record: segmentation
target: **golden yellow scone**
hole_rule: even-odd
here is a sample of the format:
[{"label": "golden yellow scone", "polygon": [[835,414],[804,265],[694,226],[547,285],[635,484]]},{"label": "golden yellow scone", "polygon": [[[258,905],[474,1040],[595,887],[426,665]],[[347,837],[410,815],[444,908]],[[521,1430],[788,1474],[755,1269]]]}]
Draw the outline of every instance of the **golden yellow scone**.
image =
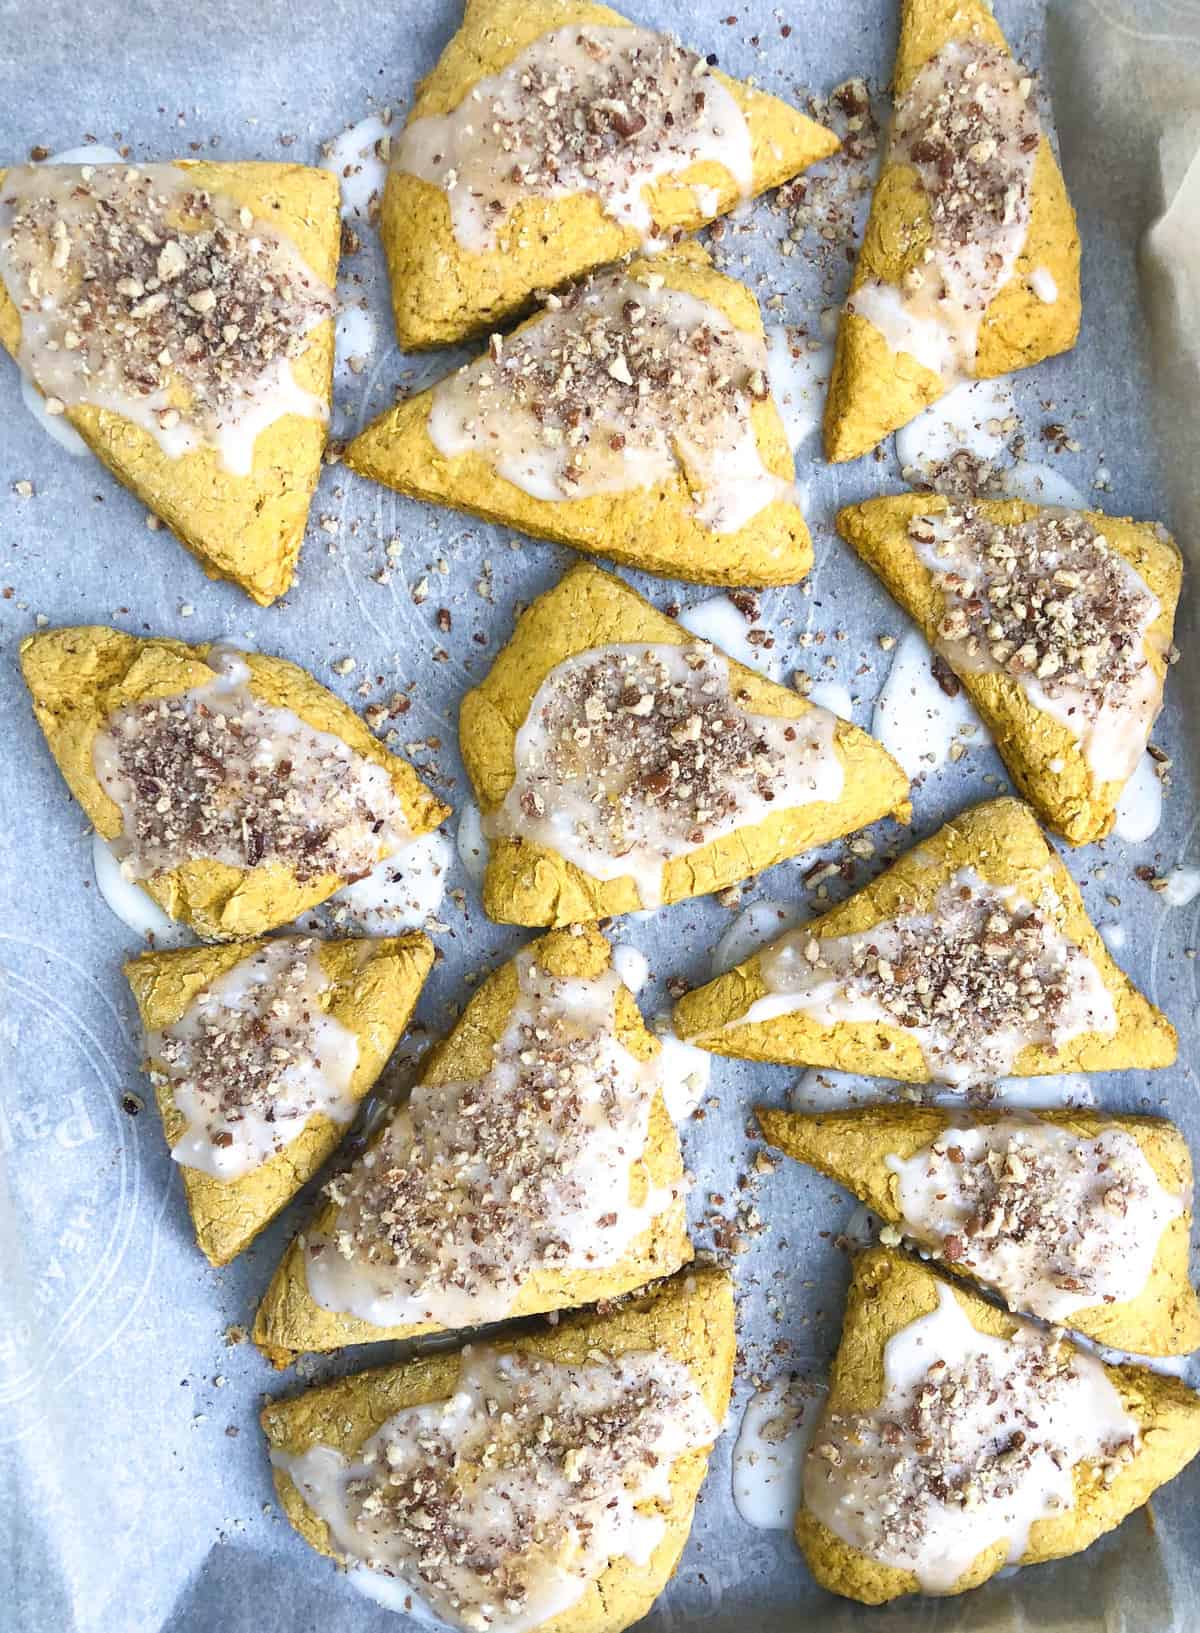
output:
[{"label": "golden yellow scone", "polygon": [[[1022,1047],[1006,1075],[1033,1076],[1059,1073],[1156,1068],[1174,1063],[1177,1037],[1170,1023],[1117,968],[1088,916],[1078,888],[1042,834],[1030,809],[1017,799],[1003,798],[975,806],[908,852],[858,893],[803,928],[807,939],[859,936],[899,916],[929,912],[938,894],[960,870],[971,869],[989,886],[1015,888],[1019,896],[1034,904],[1047,886],[1057,900],[1052,916],[1060,932],[1092,963],[1112,1002],[1117,1027],[1111,1032],[1083,1031],[1054,1047],[1034,1042]],[[924,1053],[912,1032],[901,1026],[868,1020],[838,1020],[828,1026],[801,1010],[750,1023],[741,1018],[768,992],[758,955],[681,998],[673,1014],[677,1035],[716,1053],[787,1064],[822,1066],[849,1072],[916,1082],[932,1081]]]},{"label": "golden yellow scone", "polygon": [[[347,1097],[357,1103],[370,1092],[405,1030],[434,956],[433,944],[420,932],[394,938],[318,942],[319,964],[330,984],[317,1000],[324,1011],[354,1034],[359,1049]],[[308,1181],[339,1143],[347,1127],[316,1111],[301,1126],[285,1148],[242,1177],[226,1181],[194,1167],[182,1164],[183,1183],[199,1246],[213,1265],[224,1265],[237,1255]],[[259,940],[144,954],[123,966],[147,1034],[178,1023],[199,993],[268,943]],[[172,1087],[152,1056],[148,1063],[168,1143],[173,1148],[187,1127],[186,1119],[176,1107]]]},{"label": "golden yellow scone", "polygon": [[[1033,703],[1026,688],[1012,674],[955,664],[952,649],[944,653],[985,722],[1018,787],[1048,826],[1077,846],[1104,838],[1111,830],[1125,780],[1101,780],[1090,765],[1083,745],[1067,726]],[[907,532],[913,518],[940,515],[956,506],[942,495],[901,494],[846,507],[837,518],[838,531],[876,573],[934,646],[949,603]],[[1158,601],[1158,612],[1143,638],[1143,651],[1162,692],[1182,577],[1182,560],[1176,544],[1160,526],[1090,511],[1079,513],[1137,573]],[[1027,523],[1047,514],[1046,509],[1020,500],[972,501],[972,508],[996,526]]]},{"label": "golden yellow scone", "polygon": [[[503,323],[527,305],[535,291],[548,289],[642,248],[642,233],[605,214],[595,193],[523,197],[501,225],[493,249],[465,249],[454,232],[447,192],[400,167],[404,138],[396,135],[382,210],[382,232],[390,273],[396,331],[402,348],[411,349],[446,344]],[[453,112],[482,81],[498,74],[541,37],[570,25],[635,27],[617,12],[586,0],[467,0],[462,26],[418,91],[407,123]],[[776,98],[717,73],[747,122],[752,150],[752,195],[776,186],[837,150],[837,137]],[[645,195],[660,236],[690,232],[732,207],[740,196],[738,184],[724,164],[706,158],[648,188]]]},{"label": "golden yellow scone", "polygon": [[[483,684],[465,695],[460,712],[460,746],[485,819],[502,804],[516,777],[516,736],[546,675],[570,656],[610,644],[643,642],[685,644],[696,639],[684,627],[658,611],[622,581],[592,566],[577,566],[521,615],[510,643],[501,651]],[[815,802],[784,811],[668,862],[663,871],[663,902],[668,903],[718,890],[790,857],[862,827],[889,813],[908,820],[907,778],[882,747],[862,731],[839,718],[833,739],[844,773],[844,793],[836,802]],[[606,881],[589,875],[550,848],[517,837],[492,840],[484,886],[484,905],[492,919],[528,925],[561,924],[597,919],[638,909],[643,903],[631,876]],[[751,713],[801,720],[813,707],[796,694],[730,659],[730,674]]]},{"label": "golden yellow scone", "polygon": [[[584,1365],[597,1350],[612,1358],[656,1351],[685,1365],[715,1421],[721,1424],[729,1404],[736,1344],[732,1284],[723,1271],[705,1269],[685,1272],[603,1314],[590,1312],[565,1314],[555,1326],[500,1340],[494,1347],[568,1365]],[[460,1369],[459,1351],[443,1351],[394,1366],[361,1373],[267,1406],[260,1416],[271,1453],[296,1456],[317,1445],[331,1446],[348,1458],[393,1415],[407,1408],[445,1400],[454,1392]],[[689,1534],[695,1502],[707,1468],[709,1447],[679,1456],[671,1470],[669,1501],[654,1505],[666,1528],[647,1565],[636,1565],[626,1558],[613,1559],[571,1608],[538,1625],[538,1633],[617,1633],[643,1618],[674,1573]],[[338,1559],[325,1522],[307,1505],[289,1474],[277,1466],[273,1474],[279,1502],[296,1531],[317,1551]]]},{"label": "golden yellow scone", "polygon": [[[216,449],[205,444],[175,458],[167,454],[153,435],[113,410],[82,404],[66,408],[66,416],[97,456],[197,556],[209,576],[233,580],[261,605],[268,605],[290,587],[321,467],[327,427],[323,421],[296,413],[285,414],[258,432],[249,475],[236,475],[225,467]],[[328,171],[294,164],[181,160],[175,164],[195,186],[236,202],[289,239],[311,271],[331,290],[336,278],[340,239],[339,191],[336,178]],[[297,386],[329,405],[332,397],[334,326],[332,317],[313,327],[291,367]],[[22,319],[0,280],[0,342],[16,358],[22,343]]]},{"label": "golden yellow scone", "polygon": [[[1141,1435],[1133,1458],[1108,1471],[1085,1461],[1074,1466],[1075,1505],[1058,1517],[1034,1521],[1020,1565],[1028,1565],[1080,1552],[1145,1502],[1162,1485],[1176,1476],[1200,1450],[1200,1398],[1180,1381],[1137,1366],[1104,1366],[1104,1372]],[[885,1347],[905,1326],[937,1309],[943,1278],[911,1259],[883,1248],[862,1253],[855,1263],[838,1354],[834,1362],[825,1416],[872,1410],[883,1398]],[[796,1535],[814,1577],[829,1591],[875,1605],[920,1590],[914,1573],[881,1563],[834,1534],[802,1503],[796,1522]],[[976,1332],[1008,1340],[1025,1325],[964,1287],[954,1286],[952,1295]],[[1007,1544],[1000,1542],[981,1552],[950,1590],[956,1594],[981,1585],[1006,1565]]]},{"label": "golden yellow scone", "polygon": [[[1200,1307],[1188,1276],[1192,1211],[1192,1163],[1186,1142],[1177,1128],[1161,1118],[1071,1110],[1036,1111],[1036,1119],[1090,1142],[1106,1130],[1121,1130],[1134,1139],[1164,1191],[1184,1199],[1184,1208],[1166,1223],[1159,1238],[1148,1278],[1136,1297],[1117,1303],[1100,1302],[1072,1311],[1062,1323],[1099,1342],[1124,1351],[1153,1356],[1187,1354],[1200,1345]],[[898,1176],[885,1160],[890,1156],[905,1162],[955,1128],[988,1127],[1013,1115],[1002,1109],[972,1113],[966,1122],[939,1108],[889,1105],[810,1115],[760,1108],[755,1112],[766,1139],[785,1153],[816,1168],[847,1188],[888,1224],[906,1231]],[[970,1280],[979,1276],[947,1255],[937,1255],[944,1268]],[[921,1239],[918,1245],[926,1252],[930,1244]]]},{"label": "golden yellow scone", "polygon": [[[980,324],[973,374],[988,379],[1029,366],[1072,347],[1078,334],[1080,244],[1073,211],[1051,143],[1043,132],[1034,162],[1027,234],[1010,277],[991,299]],[[882,332],[862,315],[848,310],[841,317],[823,424],[826,456],[833,462],[856,459],[938,399],[952,385],[908,352],[892,350]],[[933,233],[929,200],[913,166],[884,159],[850,292],[876,281],[900,291],[907,275],[920,274]],[[893,78],[896,101],[908,92],[921,69],[948,43],[974,37],[1007,53],[1006,40],[985,0],[902,0],[900,37]],[[1047,302],[1035,287],[1052,283],[1055,297]]]},{"label": "golden yellow scone", "polygon": [[[436,1321],[381,1328],[352,1315],[334,1313],[317,1303],[308,1289],[304,1232],[290,1243],[256,1315],[253,1340],[276,1366],[288,1366],[298,1353],[331,1350],[354,1344],[402,1338],[444,1330]],[[680,1197],[659,1211],[618,1262],[602,1269],[535,1270],[522,1283],[508,1315],[521,1316],[612,1298],[676,1270],[691,1258],[684,1203]],[[520,993],[517,966],[510,961],[483,982],[452,1032],[431,1054],[421,1081],[434,1086],[480,1080],[489,1070]],[[629,1200],[636,1206],[650,1190],[678,1186],[684,1174],[678,1136],[660,1092],[652,1105],[644,1153],[629,1167]],[[589,929],[553,933],[534,944],[538,965],[557,978],[596,979],[611,968],[611,948],[600,932]],[[645,1027],[633,995],[622,985],[616,998],[616,1031],[621,1043],[640,1061],[660,1053],[662,1044]],[[338,1213],[337,1203],[325,1201],[307,1231],[326,1231]],[[375,1145],[384,1138],[386,1127],[376,1136]]]},{"label": "golden yellow scone", "polygon": [[[441,504],[640,569],[702,583],[764,586],[798,582],[812,566],[812,545],[804,517],[789,493],[781,492],[735,531],[719,532],[701,523],[683,465],[659,483],[625,490],[596,492],[580,498],[540,498],[500,475],[491,460],[475,450],[443,455],[430,437],[429,424],[436,388],[421,392],[384,413],[349,445],[343,458],[352,469],[409,496]],[[711,305],[743,332],[761,342],[764,330],[756,298],[746,286],[716,271],[701,245],[686,244],[651,261],[635,260],[626,273],[635,290],[653,279]],[[761,464],[783,485],[793,482],[794,464],[777,406],[769,394],[748,404]],[[525,333],[546,316],[538,313],[516,332]]]},{"label": "golden yellow scone", "polygon": [[[21,647],[21,665],[37,719],[67,785],[100,835],[110,842],[122,833],[122,812],[103,790],[92,760],[96,738],[114,712],[126,706],[169,697],[212,682],[216,676],[206,661],[215,648],[209,643],[194,647],[166,638],[141,639],[100,625],[50,630],[25,638]],[[184,921],[203,937],[224,940],[254,937],[291,921],[347,883],[334,873],[302,878],[277,859],[250,868],[202,858],[138,881],[171,917]],[[255,700],[293,712],[309,728],[337,736],[359,756],[385,769],[413,836],[433,830],[449,813],[406,762],[387,752],[353,711],[299,667],[281,659],[249,652],[239,654],[249,671],[248,686]]]}]

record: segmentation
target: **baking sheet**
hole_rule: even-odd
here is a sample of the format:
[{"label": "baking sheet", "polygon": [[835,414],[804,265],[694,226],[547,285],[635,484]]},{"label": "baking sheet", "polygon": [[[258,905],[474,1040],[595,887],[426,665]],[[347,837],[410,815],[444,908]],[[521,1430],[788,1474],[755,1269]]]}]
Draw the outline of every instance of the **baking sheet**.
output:
[{"label": "baking sheet", "polygon": [[[457,808],[470,799],[455,745],[456,704],[509,632],[515,607],[558,579],[570,553],[409,502],[333,466],[323,476],[296,586],[281,606],[262,611],[229,585],[212,585],[96,463],[56,448],[23,406],[15,368],[0,369],[0,1193],[0,1489],[7,1536],[0,1552],[0,1628],[195,1633],[403,1626],[301,1544],[277,1512],[255,1416],[264,1392],[295,1388],[238,1339],[305,1204],[302,1199],[223,1273],[203,1264],[153,1110],[131,1117],[121,1099],[142,1092],[133,1010],[119,967],[139,943],[97,895],[86,823],[67,795],[34,727],[15,664],[18,641],[39,623],[112,622],[131,631],[239,641],[298,661],[358,706],[413,687],[398,739]],[[754,1382],[791,1370],[819,1376],[837,1341],[852,1201],[795,1163],[739,1193],[754,1148],[744,1130],[754,1100],[785,1101],[797,1073],[717,1061],[704,1118],[685,1128],[698,1244],[749,1195],[766,1225],[737,1259],[743,1364],[729,1429],[716,1451],[683,1566],[645,1625],[656,1629],[814,1626],[991,1633],[1016,1627],[1156,1633],[1200,1626],[1195,1570],[1200,1465],[1085,1556],[1000,1579],[960,1601],[907,1603],[874,1613],[818,1593],[787,1533],[753,1530],[732,1509],[729,1465],[741,1407]],[[1186,552],[1199,524],[1197,421],[1160,274],[1138,249],[1163,201],[1161,140],[1200,109],[1200,7],[1192,0],[1002,2],[999,15],[1019,56],[1045,68],[1085,247],[1083,332],[1078,349],[1014,380],[1029,452],[1110,508],[1175,524]],[[322,144],[356,121],[404,103],[455,27],[458,0],[414,0],[383,10],[365,0],[114,4],[0,2],[0,159],[20,162],[36,144],[56,153],[91,137],[145,160],[190,155],[320,160]],[[1068,858],[1095,918],[1125,931],[1118,959],[1181,1029],[1180,1064],[1169,1073],[1095,1079],[1103,1106],[1169,1112],[1200,1147],[1195,1070],[1199,902],[1175,908],[1134,876],[1200,862],[1191,707],[1196,694],[1194,588],[1188,584],[1176,639],[1183,652],[1156,736],[1174,763],[1160,827],[1140,844],[1114,839]],[[890,667],[877,636],[905,634],[904,618],[830,530],[837,505],[901,485],[893,455],[837,469],[815,464],[811,442],[797,460],[817,553],[808,585],[762,597],[777,669],[844,685],[864,726]],[[783,12],[760,0],[629,0],[636,17],[719,53],[722,67],[801,101],[858,73],[885,85],[896,35],[893,0],[796,0]],[[755,281],[772,321],[803,325],[816,338],[850,271],[840,245],[816,258],[813,230],[780,253],[791,220],[764,203],[737,219],[716,248],[729,269]],[[361,224],[362,249],[345,262],[342,295],[366,309],[342,325],[360,368],[340,375],[338,430],[362,426],[403,387],[437,377],[450,358],[403,359],[392,345],[373,230]],[[475,885],[457,862],[435,938],[442,953],[417,1012],[425,1037],[444,1032],[467,994],[466,979],[511,954],[524,934],[486,921]],[[667,978],[701,981],[737,911],[707,900],[615,926],[614,939],[645,950],[653,973],[641,999],[648,1015],[665,1007]],[[926,777],[916,791],[914,837],[1008,784],[995,753],[978,747]],[[806,859],[754,880],[744,900],[812,907]],[[381,1345],[302,1367],[309,1380],[383,1360],[395,1351]],[[660,605],[702,603],[711,592],[628,575]],[[1049,452],[1045,424],[1062,424],[1078,451]]]}]

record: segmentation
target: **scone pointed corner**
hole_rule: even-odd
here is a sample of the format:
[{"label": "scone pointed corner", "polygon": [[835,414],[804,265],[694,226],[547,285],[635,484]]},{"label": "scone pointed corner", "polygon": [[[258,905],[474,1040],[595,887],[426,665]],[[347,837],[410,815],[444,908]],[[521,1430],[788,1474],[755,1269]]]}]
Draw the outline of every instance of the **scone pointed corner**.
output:
[{"label": "scone pointed corner", "polygon": [[935,565],[913,539],[918,520],[952,513],[1006,527],[1080,525],[1100,536],[1096,547],[1123,562],[1154,599],[1153,617],[1141,637],[1146,676],[1156,682],[1156,702],[1144,724],[1147,735],[1161,703],[1182,580],[1182,558],[1173,538],[1159,524],[1088,510],[1070,513],[1020,500],[975,500],[966,508],[939,494],[904,493],[865,501],[841,509],[836,530],[876,574],[955,673],[986,724],[1019,789],[1050,828],[1075,846],[1096,842],[1110,833],[1128,776],[1121,765],[1111,777],[1091,757],[1086,741],[1045,707],[1016,674],[980,662],[960,661],[955,643],[942,640],[943,622],[952,601],[951,592],[938,583]]},{"label": "scone pointed corner", "polygon": [[[822,941],[861,938],[867,932],[915,913],[919,918],[931,913],[940,894],[959,876],[977,879],[981,887],[1033,904],[1048,900],[1058,935],[1096,976],[1097,1000],[1109,1013],[1104,1026],[1081,1026],[1081,1030],[1057,1043],[1030,1042],[1020,1049],[1007,1074],[1027,1076],[1117,1069],[1152,1069],[1173,1064],[1177,1051],[1177,1034],[1167,1018],[1123,975],[1091,921],[1079,890],[1023,801],[1006,796],[969,809],[917,846],[847,901],[803,927],[805,942],[819,959]],[[917,1034],[882,1009],[870,1018],[849,1019],[823,1013],[820,1005],[811,1014],[803,1003],[776,1008],[779,994],[772,994],[763,972],[763,958],[773,953],[771,948],[680,998],[673,1015],[679,1036],[715,1053],[916,1082],[937,1080]],[[755,1006],[766,997],[777,1001],[755,1016]]]},{"label": "scone pointed corner", "polygon": [[[936,243],[932,200],[913,161],[905,152],[888,150],[877,182],[848,301],[842,313],[824,415],[824,452],[832,463],[857,459],[930,406],[961,378],[989,378],[1027,367],[1073,347],[1080,323],[1080,242],[1074,214],[1051,141],[1041,128],[1024,152],[1031,153],[1026,231],[1001,282],[987,292],[963,360],[947,362],[945,337],[934,334],[938,323],[953,328],[944,293],[933,318],[905,305],[928,281]],[[928,63],[944,51],[976,45],[1011,63],[1011,52],[990,8],[980,0],[904,0],[893,83],[899,109]],[[1032,78],[1021,79],[1026,99],[1032,94]],[[868,297],[881,291],[882,307]]]},{"label": "scone pointed corner", "polygon": [[[1079,1357],[1082,1365],[1101,1370],[1132,1437],[1113,1464],[1085,1457],[1074,1465],[1074,1500],[1066,1509],[1035,1520],[1017,1564],[1027,1565],[1082,1552],[1172,1479],[1200,1452],[1200,1397],[1180,1380],[1135,1365],[1107,1366],[1063,1340],[1066,1358]],[[1040,1330],[1003,1312],[971,1290],[888,1248],[873,1248],[856,1258],[824,1418],[816,1433],[818,1456],[824,1426],[879,1406],[889,1343],[915,1321],[933,1314],[947,1293],[974,1330],[990,1339],[1008,1342]],[[922,1590],[916,1571],[877,1556],[834,1532],[817,1516],[808,1493],[802,1496],[795,1527],[796,1538],[817,1581],[831,1592],[869,1604],[879,1604]],[[1005,1539],[983,1547],[958,1578],[940,1591],[960,1594],[984,1583],[1009,1562]],[[952,1358],[930,1353],[931,1364]]]},{"label": "scone pointed corner", "polygon": [[[232,470],[215,447],[204,442],[180,454],[168,453],[155,436],[113,407],[69,403],[64,415],[98,458],[199,561],[209,577],[233,581],[260,605],[270,605],[290,588],[321,468],[332,389],[333,318],[325,318],[304,336],[304,346],[289,364],[294,386],[288,408],[256,433],[247,471]],[[193,187],[241,207],[290,244],[331,300],[338,262],[341,230],[338,179],[326,170],[292,163],[186,160],[173,163]],[[18,307],[0,281],[0,341],[16,358],[21,350],[22,324]],[[310,415],[300,403],[314,405]]]}]

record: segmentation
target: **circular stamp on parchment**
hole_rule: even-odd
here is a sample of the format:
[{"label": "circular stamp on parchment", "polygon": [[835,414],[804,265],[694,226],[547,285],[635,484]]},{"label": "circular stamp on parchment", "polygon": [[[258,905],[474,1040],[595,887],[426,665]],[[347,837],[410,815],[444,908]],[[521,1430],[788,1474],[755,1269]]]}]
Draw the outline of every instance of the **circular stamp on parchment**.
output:
[{"label": "circular stamp on parchment", "polygon": [[0,936],[0,1239],[8,1243],[0,1270],[0,1442],[22,1433],[50,1397],[117,1340],[143,1298],[154,1256],[162,1187],[148,1185],[140,1150],[142,1132],[121,1102],[137,1084],[136,1045],[108,993],[68,956],[30,940]]}]

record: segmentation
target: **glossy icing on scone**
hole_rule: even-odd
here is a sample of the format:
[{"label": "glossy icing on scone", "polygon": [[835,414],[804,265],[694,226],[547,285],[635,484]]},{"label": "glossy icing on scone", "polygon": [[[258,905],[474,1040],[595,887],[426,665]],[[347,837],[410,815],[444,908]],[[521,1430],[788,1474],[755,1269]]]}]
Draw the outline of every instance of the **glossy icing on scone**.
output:
[{"label": "glossy icing on scone", "polygon": [[165,1083],[186,1126],[171,1148],[172,1160],[226,1181],[247,1175],[292,1143],[315,1113],[345,1127],[352,1121],[358,1101],[350,1093],[360,1052],[356,1033],[322,1008],[321,997],[334,986],[320,963],[320,944],[310,937],[289,936],[265,943],[198,993],[177,1021],[147,1034],[146,1047],[155,1080]]},{"label": "glossy icing on scone", "polygon": [[212,681],[175,695],[127,705],[108,718],[94,740],[93,763],[99,786],[121,811],[123,827],[114,847],[127,877],[144,880],[200,858],[250,869],[283,861],[301,881],[330,873],[348,881],[362,876],[410,836],[403,806],[384,767],[358,753],[338,735],[312,728],[290,710],[263,702],[250,690],[250,669],[236,651],[211,652]]},{"label": "glossy icing on scone", "polygon": [[1071,1511],[1076,1501],[1074,1470],[1079,1463],[1099,1464],[1112,1480],[1140,1449],[1140,1430],[1101,1364],[1030,1324],[1020,1322],[1011,1338],[978,1332],[950,1288],[939,1285],[937,1307],[892,1335],[883,1353],[883,1394],[877,1409],[848,1413],[827,1411],[815,1434],[805,1468],[803,1505],[836,1536],[884,1566],[914,1573],[922,1592],[950,1593],[983,1551],[1003,1542],[1010,1564],[1023,1558],[1035,1523]]},{"label": "glossy icing on scone", "polygon": [[537,499],[555,501],[656,486],[682,469],[695,498],[697,522],[714,533],[738,532],[770,504],[787,496],[790,485],[764,465],[749,407],[768,398],[766,347],[761,333],[736,327],[717,307],[652,276],[636,279],[614,272],[552,299],[547,313],[509,338],[494,334],[487,355],[434,388],[428,434],[438,453],[451,458],[473,451],[491,463],[498,475]]},{"label": "glossy icing on scone", "polygon": [[623,986],[611,968],[585,979],[554,976],[527,951],[517,957],[518,995],[485,1073],[475,1080],[419,1083],[377,1143],[327,1189],[338,1210],[328,1223],[306,1234],[304,1260],[309,1294],[323,1308],[387,1327],[434,1322],[449,1329],[509,1316],[521,1287],[538,1272],[597,1271],[621,1262],[658,1216],[678,1204],[678,1187],[633,1186],[634,1171],[646,1152],[652,1105],[661,1091],[660,1056],[638,1059],[616,1032],[616,1003]]},{"label": "glossy icing on scone", "polygon": [[645,1506],[669,1498],[673,1465],[682,1456],[711,1444],[719,1430],[688,1368],[670,1355],[648,1350],[609,1357],[597,1348],[582,1366],[474,1345],[464,1351],[455,1393],[447,1400],[397,1411],[361,1446],[352,1461],[334,1447],[318,1443],[297,1456],[273,1449],[272,1464],[287,1473],[310,1508],[328,1525],[331,1543],[342,1556],[396,1577],[436,1616],[457,1628],[525,1633],[568,1611],[613,1559],[626,1559],[644,1568],[666,1533],[664,1520]]},{"label": "glossy icing on scone", "polygon": [[978,1126],[953,1127],[908,1158],[885,1158],[896,1180],[902,1231],[953,1267],[996,1288],[1010,1306],[1062,1324],[1080,1309],[1099,1303],[1124,1303],[1136,1297],[1148,1283],[1164,1229],[1182,1212],[1186,1199],[1163,1188],[1133,1134],[1113,1125],[1088,1138],[1036,1118],[1011,1117]]},{"label": "glossy icing on scone", "polygon": [[1062,723],[1078,741],[1092,771],[1100,782],[1127,780],[1141,756],[1162,701],[1163,684],[1147,653],[1148,634],[1160,614],[1160,603],[1131,564],[1109,544],[1092,516],[1049,508],[1026,522],[1000,525],[975,507],[952,505],[936,513],[914,517],[908,524],[909,538],[945,602],[937,640],[955,672],[1003,671],[1017,680],[1033,705]]},{"label": "glossy icing on scone", "polygon": [[1011,276],[1028,231],[1034,165],[1041,137],[1032,80],[1004,49],[976,38],[950,40],[923,66],[897,103],[887,162],[914,168],[928,201],[932,232],[921,266],[909,269],[900,288],[876,279],[860,285],[851,293],[846,310],[867,319],[885,338],[892,351],[908,353],[948,383],[974,375],[979,328],[987,308]]},{"label": "glossy icing on scone", "polygon": [[815,707],[798,720],[749,713],[724,656],[703,642],[690,644],[616,644],[584,651],[556,666],[541,683],[515,741],[516,776],[501,806],[487,821],[493,835],[528,839],[553,849],[585,873],[601,879],[634,878],[643,907],[661,903],[664,865],[770,814],[816,801],[837,802],[843,790],[843,769],[834,748],[835,716]]},{"label": "glossy icing on scone", "polygon": [[828,1025],[840,1020],[883,1021],[905,1029],[920,1046],[930,1079],[965,1087],[1009,1073],[1021,1051],[1033,1043],[1057,1048],[1083,1033],[1112,1033],[1117,1029],[1114,1003],[1094,962],[1057,927],[1062,905],[1048,881],[1034,904],[1012,888],[995,888],[966,867],[941,887],[928,913],[910,914],[875,924],[868,933],[818,939],[806,928],[789,934],[763,952],[758,965],[768,994],[730,1025],[749,1025],[802,1009]]},{"label": "glossy icing on scone", "polygon": [[656,235],[645,188],[661,178],[680,176],[698,162],[715,159],[731,173],[744,195],[753,184],[753,157],[747,121],[730,92],[701,57],[669,37],[641,28],[595,24],[558,28],[534,40],[498,74],[479,80],[452,113],[413,119],[392,149],[393,168],[434,184],[446,192],[455,236],[466,250],[493,249],[515,205],[524,198],[593,193],[605,215],[652,242]]},{"label": "glossy icing on scone", "polygon": [[334,314],[333,292],[303,260],[295,246],[279,229],[229,198],[201,187],[174,165],[44,166],[10,169],[0,185],[0,276],[21,317],[20,365],[45,395],[52,415],[84,403],[119,414],[153,436],[160,448],[174,459],[205,444],[217,450],[225,469],[239,476],[251,473],[257,433],[287,414],[326,420],[327,402],[295,381],[291,364],[305,349],[309,332]]}]

